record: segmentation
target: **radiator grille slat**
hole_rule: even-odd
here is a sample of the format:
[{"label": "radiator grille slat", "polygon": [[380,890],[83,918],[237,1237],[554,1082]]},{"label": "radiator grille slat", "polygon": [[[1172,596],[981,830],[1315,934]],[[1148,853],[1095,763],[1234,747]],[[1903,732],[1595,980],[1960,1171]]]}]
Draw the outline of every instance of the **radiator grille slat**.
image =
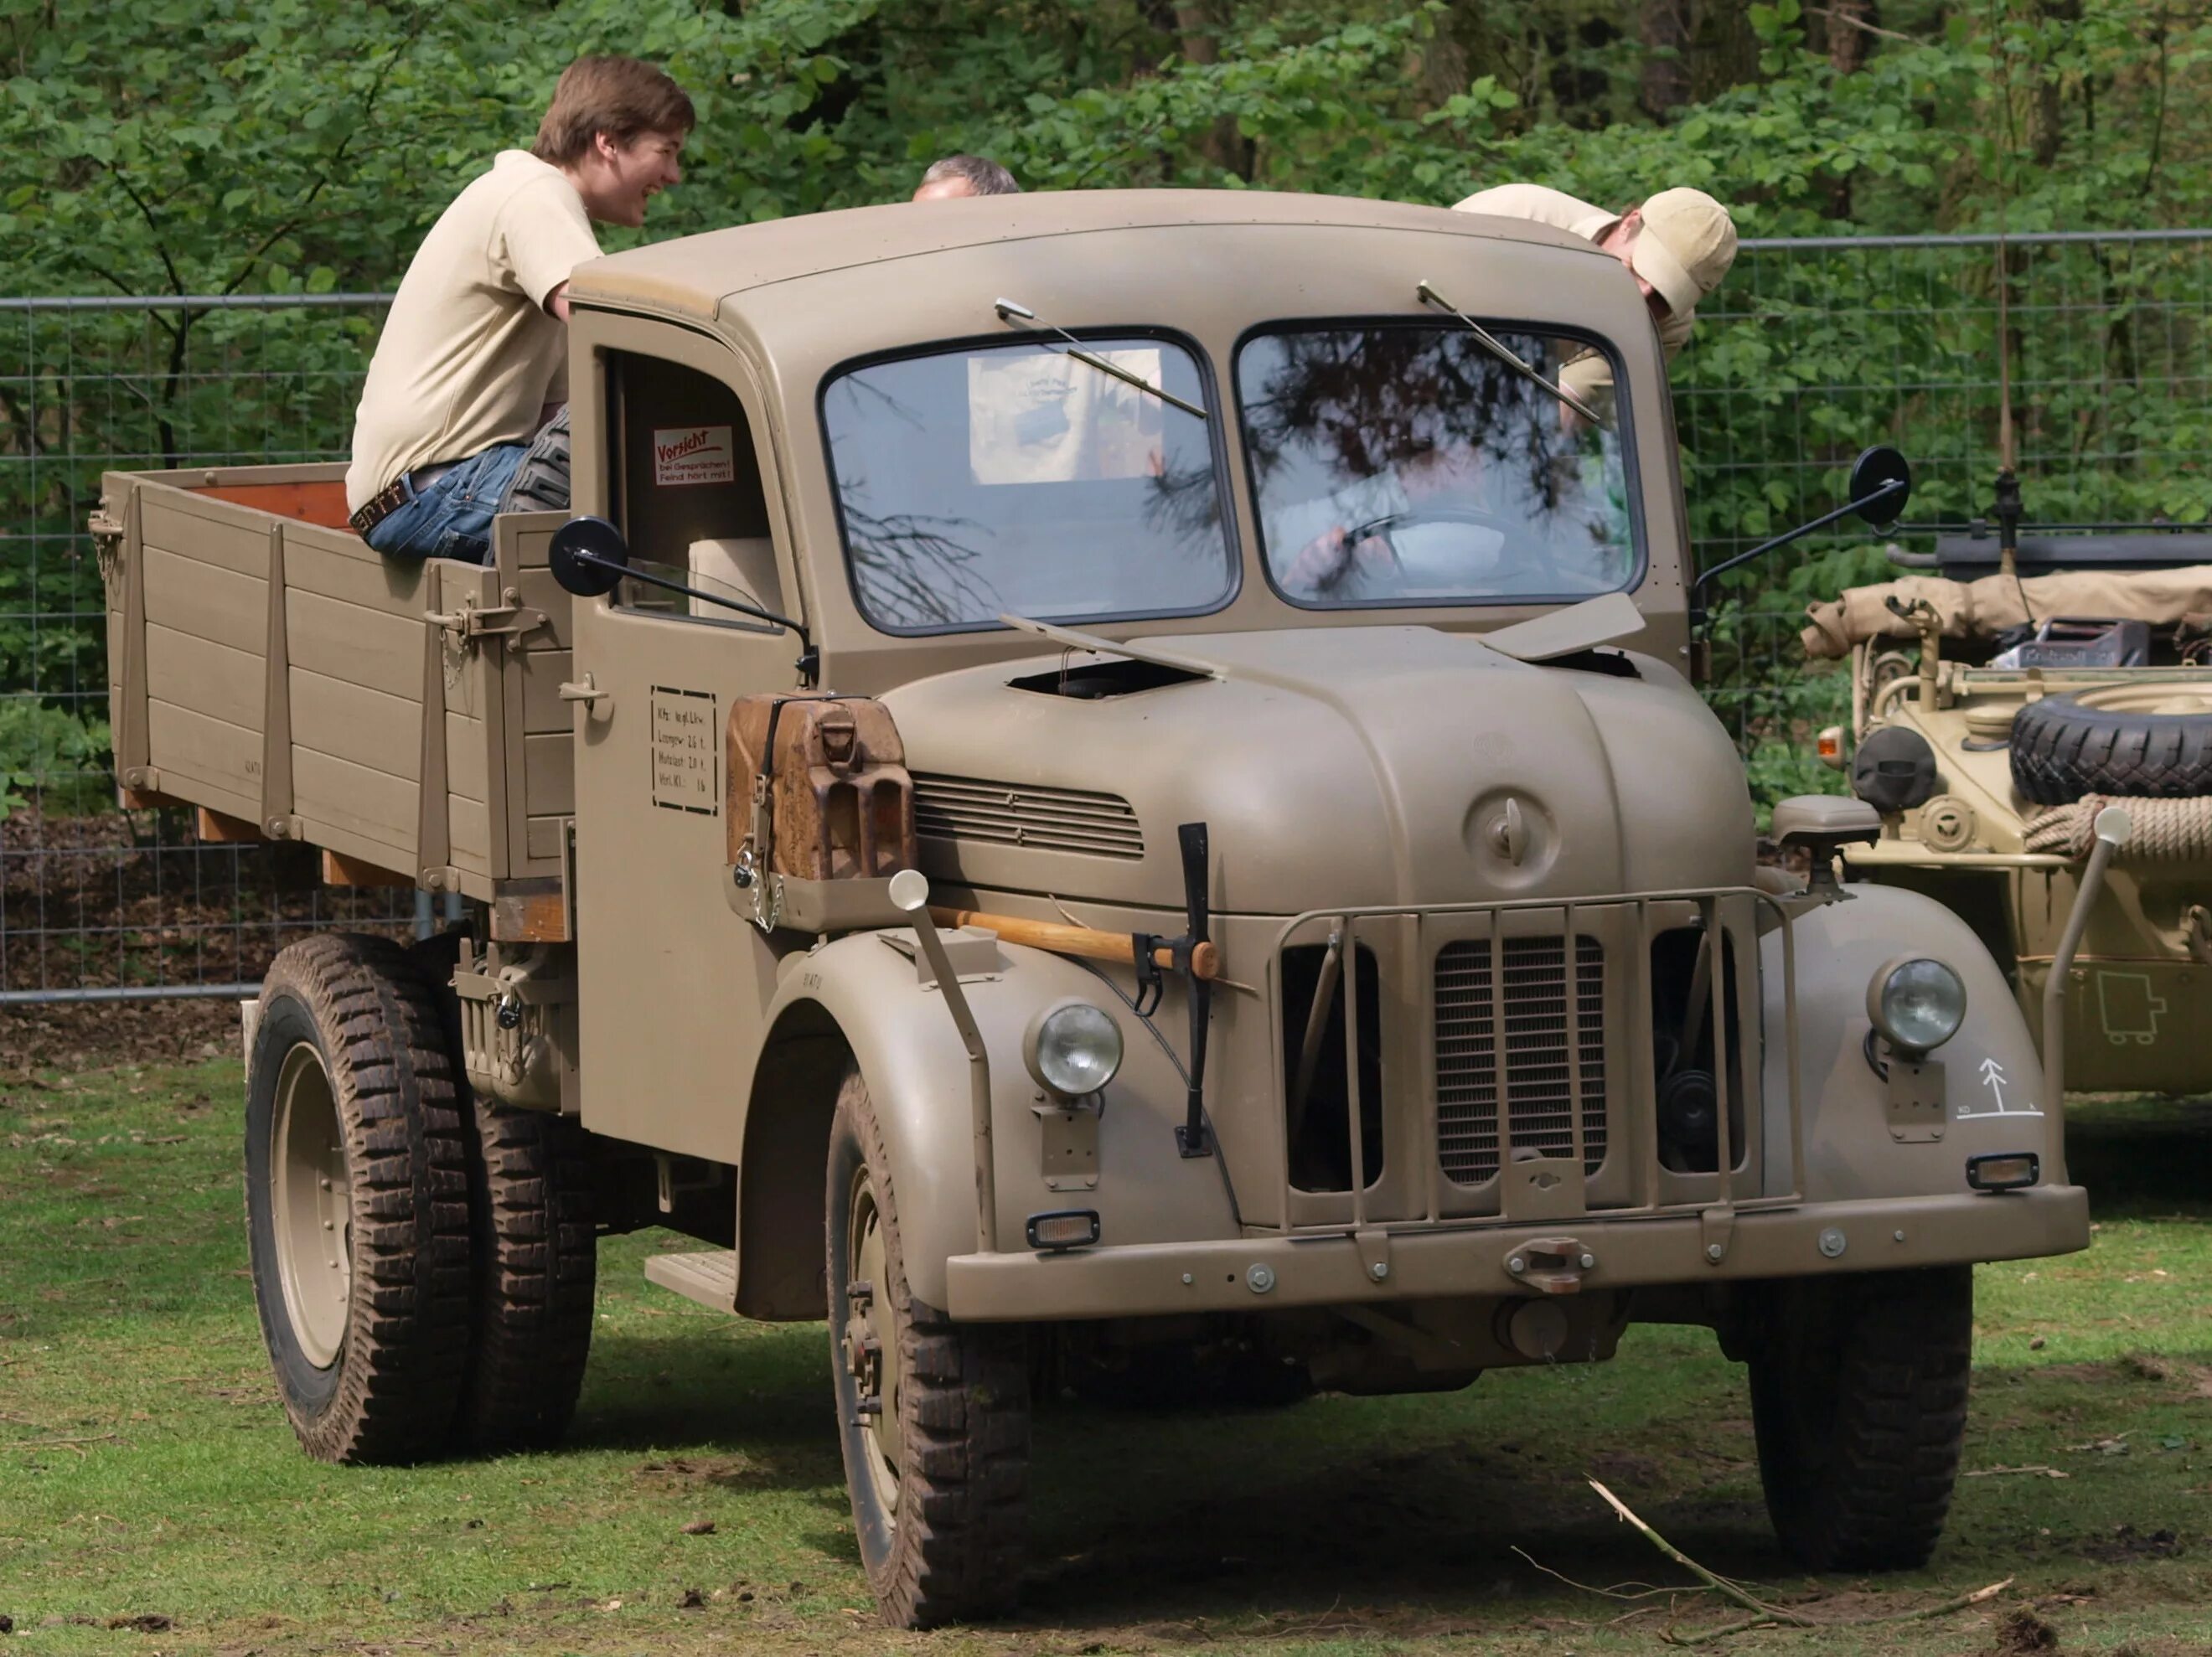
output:
[{"label": "radiator grille slat", "polygon": [[[1502,1156],[1492,944],[1487,939],[1455,941],[1441,950],[1434,964],[1438,1159],[1448,1178],[1464,1185],[1480,1184],[1498,1174]],[[1558,936],[1504,939],[1502,988],[1505,1077],[1510,1096],[1510,1149],[1549,1157],[1572,1157],[1575,1108],[1570,1050],[1565,940]],[[1577,1007],[1585,1170],[1594,1174],[1605,1158],[1606,1129],[1604,957],[1600,942],[1588,936],[1577,938]]]},{"label": "radiator grille slat", "polygon": [[1143,857],[1144,847],[1139,824],[1130,803],[1118,796],[1048,787],[1021,786],[932,774],[917,774],[914,778],[917,833],[925,838],[963,839],[1087,855],[1132,859]]}]

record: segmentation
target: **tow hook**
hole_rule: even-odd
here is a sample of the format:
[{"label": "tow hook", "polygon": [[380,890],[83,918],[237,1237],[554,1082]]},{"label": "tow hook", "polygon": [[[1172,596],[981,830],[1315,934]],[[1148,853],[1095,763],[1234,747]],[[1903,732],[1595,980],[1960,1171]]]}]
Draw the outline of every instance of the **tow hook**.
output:
[{"label": "tow hook", "polygon": [[1547,1296],[1577,1294],[1583,1286],[1584,1274],[1596,1268],[1596,1256],[1572,1237],[1533,1239],[1511,1249],[1504,1261],[1507,1273],[1535,1291]]}]

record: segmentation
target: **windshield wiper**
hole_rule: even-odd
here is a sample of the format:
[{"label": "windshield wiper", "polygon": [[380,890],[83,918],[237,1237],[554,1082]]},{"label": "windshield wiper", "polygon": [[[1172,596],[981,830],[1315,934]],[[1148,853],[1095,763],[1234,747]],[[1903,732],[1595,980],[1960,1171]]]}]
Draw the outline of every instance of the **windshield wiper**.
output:
[{"label": "windshield wiper", "polygon": [[1171,393],[1134,373],[1084,348],[1073,335],[1038,317],[1030,308],[1003,296],[994,301],[994,310],[1002,321],[1028,323],[1042,331],[1058,335],[1066,344],[1066,355],[1083,363],[1147,393],[1176,408],[1203,420],[1207,417],[1206,410]]},{"label": "windshield wiper", "polygon": [[1462,324],[1496,359],[1547,391],[1579,416],[1603,430],[1612,429],[1606,419],[1578,396],[1547,379],[1510,348],[1441,295],[1428,281],[1417,282],[1417,294],[1423,302],[1445,311]]}]

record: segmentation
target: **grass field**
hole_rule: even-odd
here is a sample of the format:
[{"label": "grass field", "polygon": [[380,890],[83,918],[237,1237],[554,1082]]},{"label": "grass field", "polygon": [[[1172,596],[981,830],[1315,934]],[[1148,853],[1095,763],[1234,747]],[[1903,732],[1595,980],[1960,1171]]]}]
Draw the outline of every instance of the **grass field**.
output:
[{"label": "grass field", "polygon": [[[1611,1365],[1499,1373],[1461,1394],[1389,1399],[1324,1398],[1276,1413],[1147,1417],[1054,1405],[1037,1417],[1034,1551],[1021,1616],[994,1628],[902,1636],[874,1624],[849,1528],[819,1328],[748,1326],[648,1289],[639,1265],[665,1238],[624,1238],[603,1248],[598,1342],[570,1448],[560,1454],[398,1470],[331,1469],[302,1459],[276,1403],[255,1325],[241,1225],[235,1061],[19,1079],[0,1094],[0,1613],[15,1624],[0,1652],[666,1653],[827,1650],[1097,1654],[1224,1646],[1264,1653],[1639,1653],[1729,1616],[1607,1512],[1583,1480],[1598,1476],[1694,1557],[1829,1618],[1908,1611],[2010,1576],[2014,1586],[1986,1605],[1929,1621],[1737,1636],[1723,1648],[1928,1654],[2049,1649],[2199,1657],[2212,1639],[2212,1108],[2100,1103],[2075,1115],[2075,1169],[2097,1196],[2100,1227],[2088,1254],[1980,1272],[1972,1435],[1947,1540],[1926,1573],[1870,1583],[1796,1575],[1773,1550],[1760,1504],[1741,1375],[1693,1331],[1634,1330]],[[1680,1593],[1610,1600],[1545,1576],[1530,1560],[1589,1584],[1683,1585]]]}]

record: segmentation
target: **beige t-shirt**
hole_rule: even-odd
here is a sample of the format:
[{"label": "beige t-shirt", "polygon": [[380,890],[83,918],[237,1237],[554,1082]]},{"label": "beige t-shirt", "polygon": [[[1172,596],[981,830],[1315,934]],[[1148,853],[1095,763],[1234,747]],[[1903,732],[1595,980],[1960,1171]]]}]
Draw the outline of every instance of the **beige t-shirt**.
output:
[{"label": "beige t-shirt", "polygon": [[427,235],[401,282],[373,359],[358,408],[347,486],[349,509],[357,509],[398,476],[422,466],[465,459],[497,444],[525,440],[532,434],[544,404],[566,398],[566,329],[543,307],[548,294],[599,252],[583,202],[561,170],[523,151],[507,150],[455,198]]},{"label": "beige t-shirt", "polygon": [[[1485,190],[1455,203],[1454,210],[1527,220],[1548,225],[1595,242],[1623,216],[1550,187],[1516,182]],[[1601,409],[1612,392],[1611,365],[1601,355],[1592,354],[1571,361],[1560,373],[1562,385]],[[1664,354],[1670,361],[1692,334],[1695,310],[1679,315],[1670,314],[1657,328]]]}]

